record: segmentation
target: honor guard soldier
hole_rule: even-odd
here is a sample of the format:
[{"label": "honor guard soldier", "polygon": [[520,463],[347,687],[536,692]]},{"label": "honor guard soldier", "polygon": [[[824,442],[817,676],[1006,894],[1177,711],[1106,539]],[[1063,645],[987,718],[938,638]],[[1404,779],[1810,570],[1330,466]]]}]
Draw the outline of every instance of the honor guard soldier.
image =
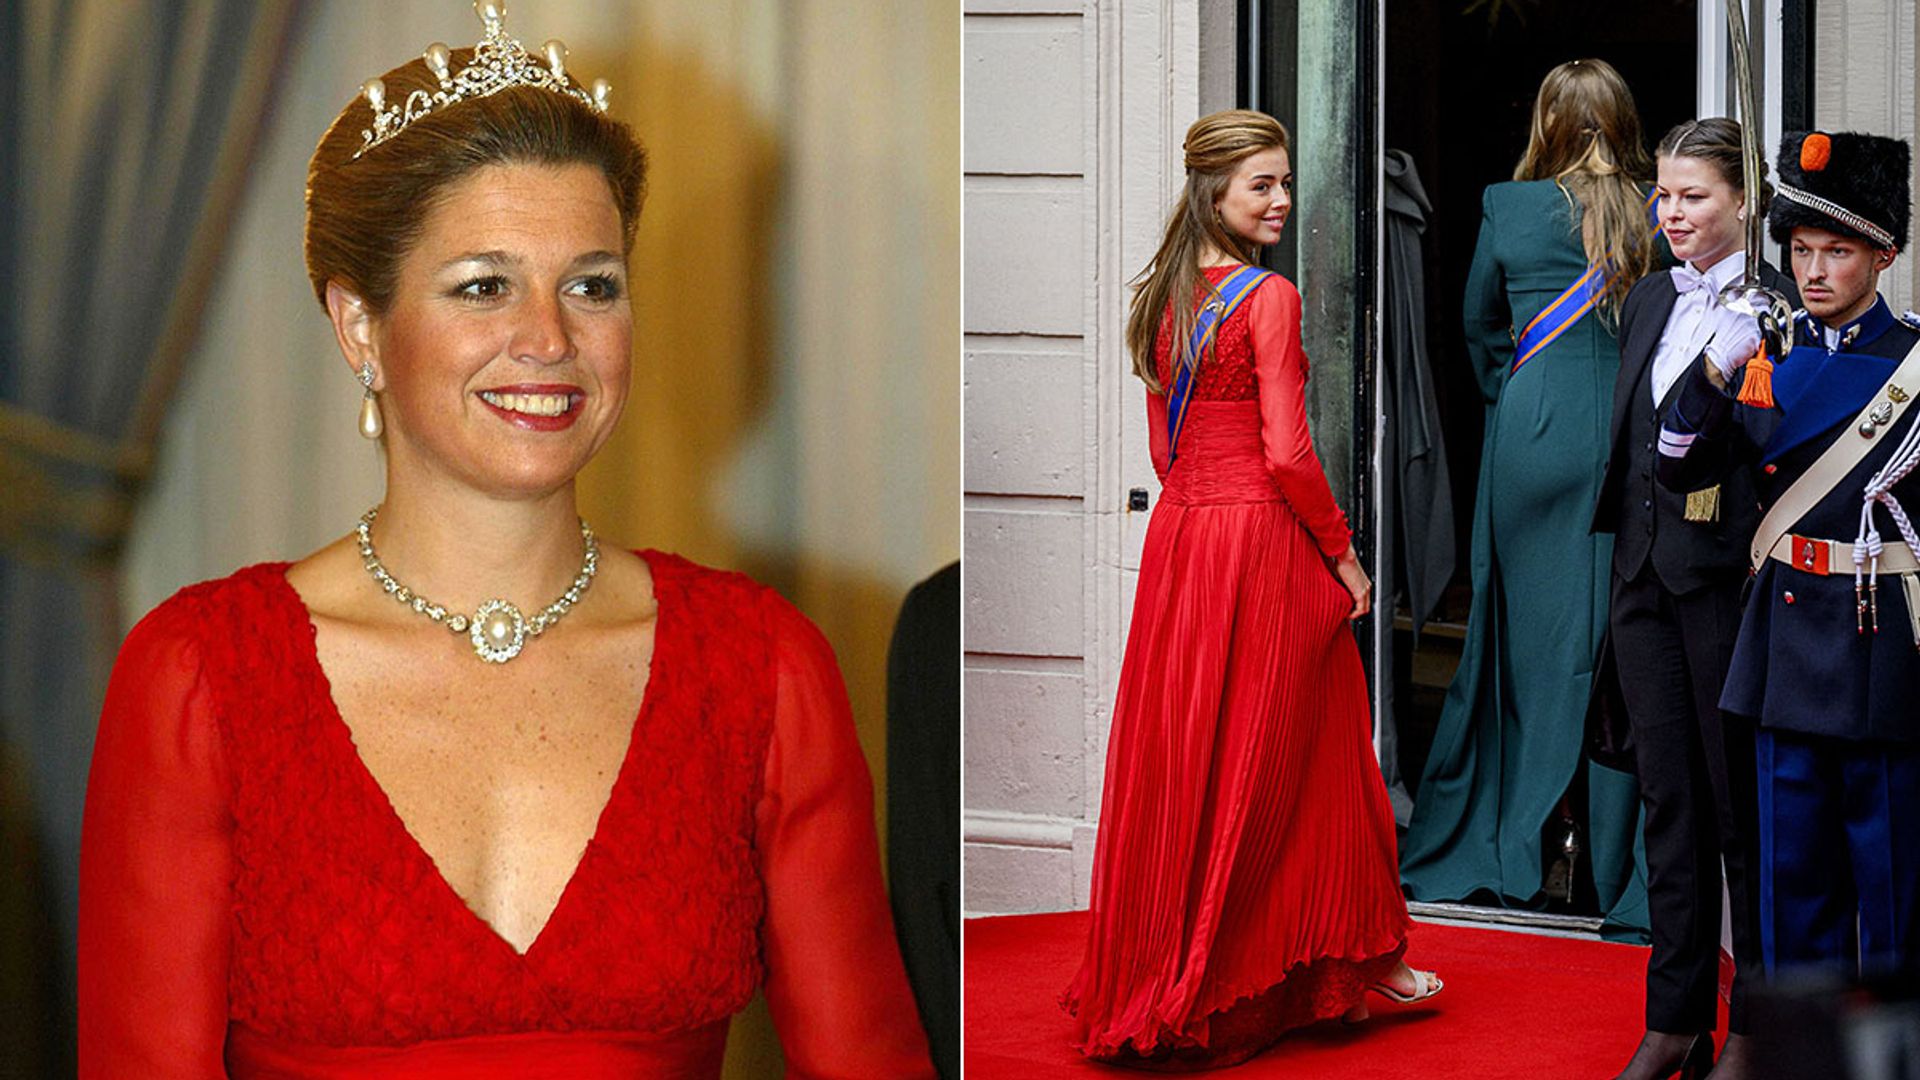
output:
[{"label": "honor guard soldier", "polygon": [[1920,330],[1892,313],[1876,286],[1908,238],[1910,150],[1903,141],[1862,134],[1813,132],[1785,137],[1768,225],[1775,242],[1786,244],[1805,309],[1794,316],[1790,352],[1775,365],[1763,353],[1741,366],[1757,337],[1703,354],[1663,418],[1658,479],[1672,490],[1691,491],[1716,481],[1734,461],[1760,461],[1760,498],[1767,509],[1749,548],[1752,578],[1720,707],[1756,721],[1761,945],[1769,974],[1810,966],[1851,973],[1856,957],[1868,972],[1915,964],[1920,894],[1920,570],[1912,513],[1920,513],[1920,415],[1911,401],[1920,390]]}]

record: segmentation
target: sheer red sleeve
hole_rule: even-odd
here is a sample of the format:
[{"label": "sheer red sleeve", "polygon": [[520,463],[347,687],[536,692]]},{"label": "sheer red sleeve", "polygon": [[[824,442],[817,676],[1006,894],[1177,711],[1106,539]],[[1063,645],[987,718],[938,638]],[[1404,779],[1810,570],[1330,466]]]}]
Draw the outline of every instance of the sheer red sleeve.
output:
[{"label": "sheer red sleeve", "polygon": [[831,1077],[930,1078],[935,1075],[896,941],[880,868],[870,776],[855,734],[850,707],[832,650],[818,630],[787,602],[771,598],[778,676],[774,731],[766,765],[765,792],[758,809],[756,847],[767,903],[763,935],[767,996],[791,1080],[824,1080]]},{"label": "sheer red sleeve", "polygon": [[133,1077],[178,1080],[226,1077],[223,1055],[228,1019],[229,896],[231,875],[230,822],[219,733],[192,630],[171,601],[136,625],[122,646],[109,685],[92,758],[83,821],[78,939],[79,1073],[81,1080]]},{"label": "sheer red sleeve", "polygon": [[1157,394],[1149,391],[1147,395],[1147,418],[1150,456],[1157,476],[1164,482],[1169,465],[1169,442],[1167,424],[1170,405],[1168,396],[1164,393]]},{"label": "sheer red sleeve", "polygon": [[1247,311],[1262,422],[1262,434],[1267,464],[1289,505],[1307,527],[1322,554],[1336,557],[1348,548],[1351,538],[1344,514],[1335,501],[1311,439],[1305,404],[1306,359],[1301,342],[1301,299],[1293,284],[1276,274],[1260,284],[1244,304]]}]

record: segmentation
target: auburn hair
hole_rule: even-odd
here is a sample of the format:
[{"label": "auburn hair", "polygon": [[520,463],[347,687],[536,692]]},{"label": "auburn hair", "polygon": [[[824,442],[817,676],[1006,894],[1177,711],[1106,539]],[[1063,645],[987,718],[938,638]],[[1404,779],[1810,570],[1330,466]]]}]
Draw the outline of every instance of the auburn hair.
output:
[{"label": "auburn hair", "polygon": [[1645,200],[1654,165],[1644,146],[1641,124],[1632,94],[1617,70],[1601,59],[1577,59],[1555,66],[1543,79],[1533,107],[1528,145],[1513,174],[1514,181],[1553,180],[1567,197],[1570,208],[1577,207],[1583,249],[1589,264],[1611,263],[1614,272],[1600,306],[1608,313],[1616,316],[1630,287],[1653,268],[1656,248]]},{"label": "auburn hair", "polygon": [[[314,292],[324,307],[327,282],[336,281],[359,297],[377,315],[391,307],[400,263],[418,240],[429,210],[450,184],[483,167],[496,164],[591,165],[603,173],[621,219],[625,251],[630,253],[645,192],[646,154],[628,126],[571,97],[540,88],[516,87],[486,97],[466,100],[433,111],[355,159],[371,122],[371,108],[362,96],[348,103],[319,142],[309,166],[306,194],[305,257]],[[390,101],[403,101],[416,90],[432,92],[439,84],[421,57],[382,75]],[[455,67],[471,60],[472,48],[454,50]]]},{"label": "auburn hair", "polygon": [[1248,110],[1229,110],[1204,116],[1189,127],[1183,146],[1186,175],[1183,192],[1170,213],[1160,244],[1149,264],[1134,278],[1125,336],[1134,371],[1154,393],[1163,393],[1154,355],[1161,323],[1171,306],[1173,351],[1176,364],[1185,362],[1198,306],[1193,301],[1198,289],[1217,297],[1218,291],[1200,270],[1200,259],[1210,248],[1255,264],[1259,251],[1252,243],[1226,229],[1215,209],[1239,164],[1253,154],[1272,149],[1290,150],[1287,129],[1270,115]]}]

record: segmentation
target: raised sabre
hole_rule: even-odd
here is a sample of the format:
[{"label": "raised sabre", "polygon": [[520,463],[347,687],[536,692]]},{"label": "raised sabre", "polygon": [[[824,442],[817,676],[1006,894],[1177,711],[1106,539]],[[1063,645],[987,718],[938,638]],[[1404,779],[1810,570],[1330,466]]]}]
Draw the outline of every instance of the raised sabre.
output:
[{"label": "raised sabre", "polygon": [[1762,120],[1753,79],[1743,7],[1745,0],[1725,0],[1741,128],[1741,145],[1746,233],[1746,262],[1742,279],[1725,287],[1720,294],[1721,303],[1732,311],[1757,317],[1768,357],[1784,357],[1791,347],[1792,307],[1784,295],[1761,284],[1759,277],[1760,253],[1765,224],[1759,212],[1758,202],[1762,181],[1762,150],[1755,135]]}]

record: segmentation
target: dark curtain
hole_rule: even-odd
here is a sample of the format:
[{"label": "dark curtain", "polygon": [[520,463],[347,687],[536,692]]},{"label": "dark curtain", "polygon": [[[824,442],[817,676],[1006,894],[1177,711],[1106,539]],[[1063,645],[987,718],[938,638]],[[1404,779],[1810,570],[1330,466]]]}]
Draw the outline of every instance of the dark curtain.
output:
[{"label": "dark curtain", "polygon": [[[1386,474],[1382,484],[1382,547],[1390,556],[1381,559],[1376,602],[1390,614],[1397,598],[1404,598],[1411,612],[1414,640],[1436,607],[1455,567],[1454,528],[1449,473],[1429,355],[1423,239],[1432,208],[1411,156],[1400,150],[1386,151],[1384,177],[1386,269],[1385,366],[1379,387],[1386,424],[1378,468]],[[1400,768],[1393,680],[1383,681],[1379,757],[1398,825],[1406,826],[1413,806]],[[1378,663],[1384,671],[1394,671],[1394,636],[1387,634]]]},{"label": "dark curtain", "polygon": [[119,635],[115,567],[154,453],[155,438],[193,340],[256,145],[284,69],[302,0],[11,0],[0,9],[0,173],[0,466],[0,843],[16,871],[0,890],[0,1028],[11,1052],[0,1056],[0,1076],[71,1075],[72,976],[80,822],[94,725]]}]

